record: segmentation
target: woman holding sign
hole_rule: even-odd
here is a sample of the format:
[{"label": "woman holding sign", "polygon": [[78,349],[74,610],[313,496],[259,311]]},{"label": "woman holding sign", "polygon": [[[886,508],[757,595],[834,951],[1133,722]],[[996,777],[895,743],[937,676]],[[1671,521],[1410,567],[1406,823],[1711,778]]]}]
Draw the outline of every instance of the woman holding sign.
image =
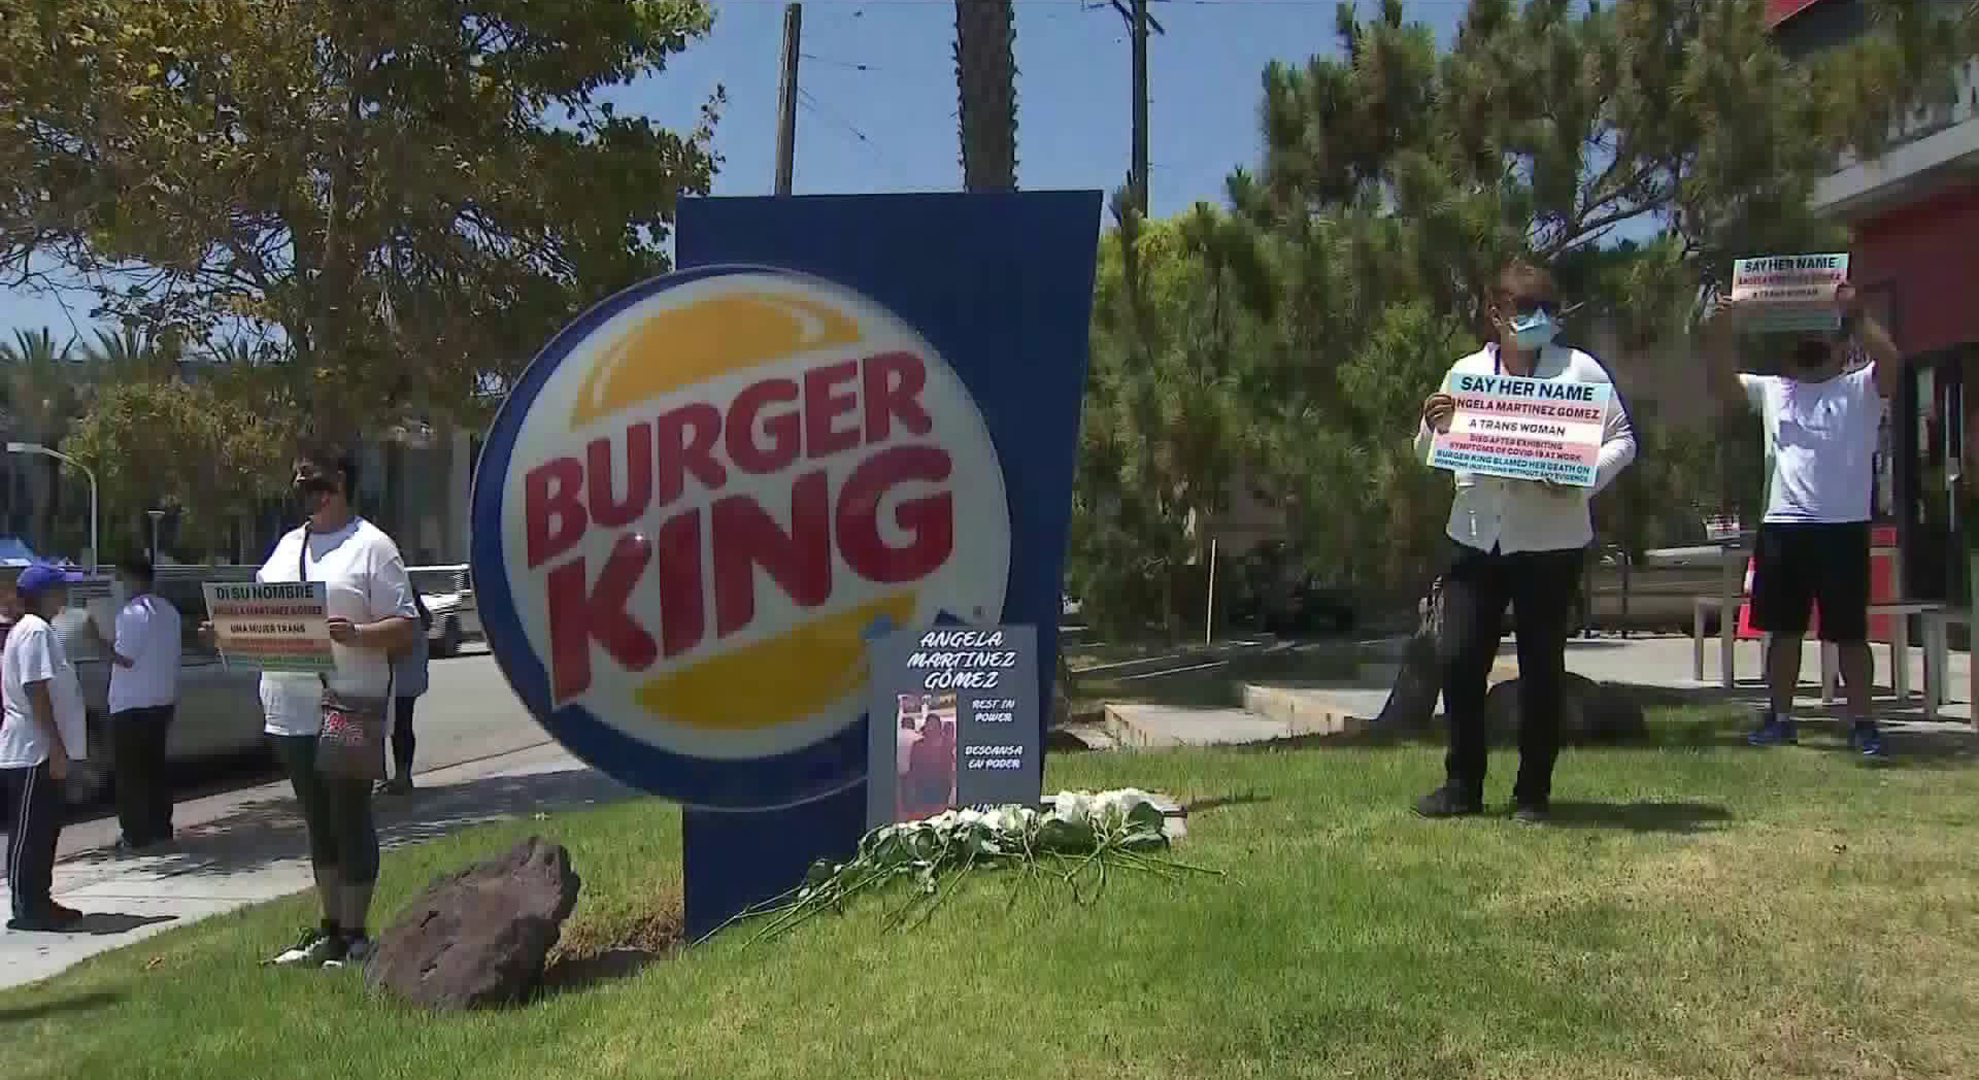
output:
[{"label": "woman holding sign", "polygon": [[385,708],[393,695],[393,653],[423,642],[410,580],[394,540],[352,511],[350,496],[356,480],[355,460],[337,448],[322,446],[304,449],[294,461],[293,489],[308,520],[280,540],[256,578],[262,582],[324,582],[335,671],[325,674],[266,671],[261,682],[266,731],[291,781],[308,832],[311,860],[323,915],[321,923],[271,963],[339,966],[360,961],[370,950],[365,925],[380,861],[372,809],[373,784],[384,777]]},{"label": "woman holding sign", "polygon": [[[1416,803],[1420,815],[1436,818],[1481,813],[1487,760],[1486,683],[1496,657],[1508,605],[1514,610],[1520,678],[1520,769],[1513,791],[1513,814],[1520,821],[1541,822],[1549,814],[1552,774],[1559,747],[1565,644],[1586,548],[1594,539],[1588,502],[1634,459],[1636,447],[1629,420],[1601,363],[1582,351],[1557,345],[1559,305],[1550,272],[1516,259],[1500,270],[1486,310],[1495,339],[1453,365],[1442,389],[1425,400],[1416,444],[1419,455],[1453,471],[1456,493],[1446,530],[1453,547],[1450,565],[1442,580],[1442,627],[1437,644],[1449,734],[1445,784]],[[1573,464],[1572,444],[1584,431],[1588,448]],[[1453,430],[1468,442],[1446,454]]]}]

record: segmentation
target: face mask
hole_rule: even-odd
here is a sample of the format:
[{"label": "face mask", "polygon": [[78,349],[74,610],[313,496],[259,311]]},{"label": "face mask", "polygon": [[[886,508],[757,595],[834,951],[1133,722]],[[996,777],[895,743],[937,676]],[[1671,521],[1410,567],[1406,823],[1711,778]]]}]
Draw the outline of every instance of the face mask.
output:
[{"label": "face mask", "polygon": [[1522,350],[1535,350],[1551,344],[1558,334],[1559,326],[1545,309],[1538,309],[1529,314],[1515,314],[1510,322],[1516,346]]},{"label": "face mask", "polygon": [[1825,366],[1831,361],[1832,351],[1826,343],[1814,341],[1800,343],[1796,348],[1793,355],[1794,362],[1803,369],[1814,370]]}]

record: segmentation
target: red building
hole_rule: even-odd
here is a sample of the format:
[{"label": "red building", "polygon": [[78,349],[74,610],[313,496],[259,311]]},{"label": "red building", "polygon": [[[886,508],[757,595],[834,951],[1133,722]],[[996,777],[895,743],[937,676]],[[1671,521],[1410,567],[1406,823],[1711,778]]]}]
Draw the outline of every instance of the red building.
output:
[{"label": "red building", "polygon": [[[1892,411],[1877,497],[1878,516],[1900,534],[1904,594],[1924,599],[1962,600],[1971,594],[1965,571],[1961,485],[1979,484],[1979,477],[1961,477],[1967,438],[1979,447],[1979,62],[1970,62],[1962,74],[1955,103],[1925,105],[1905,113],[1886,152],[1874,162],[1844,160],[1817,188],[1816,205],[1851,227],[1851,277],[1876,308],[1909,361],[1906,384]],[[1804,56],[1847,41],[1868,29],[1869,10],[1864,0],[1767,0],[1767,15],[1777,42],[1789,56]],[[1975,393],[1967,399],[1965,382],[1975,382]]]}]

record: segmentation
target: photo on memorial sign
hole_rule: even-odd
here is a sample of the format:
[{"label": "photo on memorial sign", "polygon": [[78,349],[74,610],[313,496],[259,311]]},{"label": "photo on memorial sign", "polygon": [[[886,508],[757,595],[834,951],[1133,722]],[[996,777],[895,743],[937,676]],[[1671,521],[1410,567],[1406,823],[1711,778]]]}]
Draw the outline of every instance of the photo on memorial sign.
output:
[{"label": "photo on memorial sign", "polygon": [[956,747],[957,697],[953,693],[940,695],[898,694],[896,821],[909,821],[927,817],[955,807],[957,795]]}]

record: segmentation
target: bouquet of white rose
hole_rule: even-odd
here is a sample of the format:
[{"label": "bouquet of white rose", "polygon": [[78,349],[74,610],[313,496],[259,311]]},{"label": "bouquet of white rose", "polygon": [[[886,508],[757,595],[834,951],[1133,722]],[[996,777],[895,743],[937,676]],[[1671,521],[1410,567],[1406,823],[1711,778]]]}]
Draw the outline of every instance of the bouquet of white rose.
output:
[{"label": "bouquet of white rose", "polygon": [[903,926],[912,914],[922,923],[952,893],[961,876],[972,869],[1007,865],[1022,874],[1010,898],[1013,905],[1025,885],[1043,876],[1063,882],[1077,903],[1090,904],[1105,884],[1108,868],[1114,866],[1172,877],[1221,872],[1184,864],[1160,854],[1169,844],[1164,814],[1149,794],[1134,788],[1096,793],[1061,791],[1041,808],[1011,805],[982,810],[949,810],[928,819],[885,826],[864,836],[852,861],[814,864],[803,885],[737,917],[770,919],[751,942],[783,934],[825,910],[841,911],[852,898],[902,880],[911,883],[905,902],[887,916],[888,926]]}]

